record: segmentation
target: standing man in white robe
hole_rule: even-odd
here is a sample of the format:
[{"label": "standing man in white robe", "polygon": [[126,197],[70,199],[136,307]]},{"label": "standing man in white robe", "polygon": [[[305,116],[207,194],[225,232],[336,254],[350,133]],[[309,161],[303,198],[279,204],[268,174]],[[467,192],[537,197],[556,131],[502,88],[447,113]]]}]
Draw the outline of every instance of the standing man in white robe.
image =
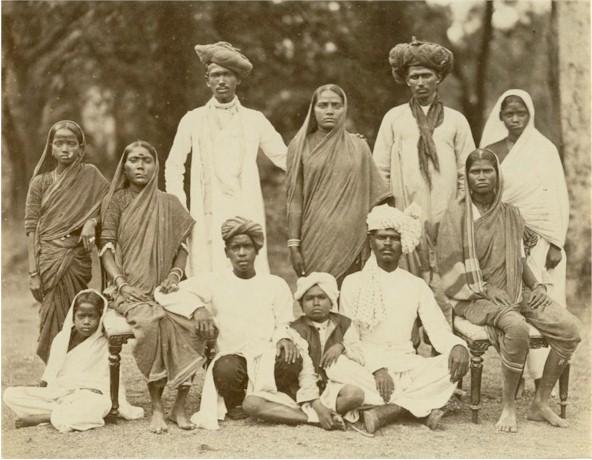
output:
[{"label": "standing man in white robe", "polygon": [[[188,205],[183,183],[187,157],[191,153],[192,157],[190,179],[190,213],[196,221],[190,239],[190,247],[187,271],[189,275],[199,272],[216,272],[230,267],[218,231],[225,219],[240,215],[265,224],[265,213],[256,159],[259,148],[278,167],[285,171],[287,149],[280,135],[262,113],[242,106],[236,95],[236,89],[252,70],[252,64],[239,50],[224,41],[213,44],[195,46],[195,51],[206,68],[206,84],[212,93],[212,98],[204,105],[186,113],[180,121],[165,167],[166,191],[178,197],[182,204]],[[258,274],[267,273],[269,268],[265,246],[256,261]]]},{"label": "standing man in white robe", "polygon": [[434,290],[448,321],[451,322],[451,311],[445,307],[437,289],[438,281],[432,277],[437,274],[434,251],[439,223],[450,200],[462,194],[465,159],[475,146],[468,122],[462,114],[443,105],[438,94],[438,87],[453,67],[453,53],[441,45],[416,41],[415,37],[410,44],[398,44],[390,51],[389,60],[395,81],[408,86],[411,93],[410,101],[389,110],[384,117],[379,130],[373,152],[373,156],[378,169],[389,185],[398,209],[404,209],[414,202],[423,210],[423,235],[416,251],[403,257],[400,265],[415,275],[423,277]]},{"label": "standing man in white robe", "polygon": [[[416,417],[427,417],[426,422],[432,429],[437,427],[443,414],[440,408],[446,404],[455,390],[455,383],[465,375],[468,369],[469,353],[464,341],[453,334],[425,281],[398,266],[401,255],[410,253],[418,244],[421,232],[421,224],[413,208],[404,212],[386,205],[374,207],[368,216],[367,223],[372,254],[362,271],[349,275],[344,281],[341,293],[341,311],[350,318],[358,329],[363,350],[366,368],[373,374],[376,387],[386,404],[363,412],[367,431],[372,432],[399,416],[403,407]],[[426,358],[416,353],[411,338],[413,325],[418,316],[421,320],[432,344],[439,356]]]}]

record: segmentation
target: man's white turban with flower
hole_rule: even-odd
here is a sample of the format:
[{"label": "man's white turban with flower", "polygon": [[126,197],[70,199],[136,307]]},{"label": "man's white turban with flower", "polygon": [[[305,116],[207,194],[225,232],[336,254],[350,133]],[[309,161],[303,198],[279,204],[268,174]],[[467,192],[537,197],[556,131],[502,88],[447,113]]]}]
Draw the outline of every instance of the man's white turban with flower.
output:
[{"label": "man's white turban with flower", "polygon": [[386,204],[374,207],[368,215],[367,220],[368,232],[379,230],[394,229],[401,237],[402,252],[405,254],[411,253],[416,247],[420,241],[422,231],[421,216],[421,210],[417,204],[413,203],[407,208],[403,212]]}]

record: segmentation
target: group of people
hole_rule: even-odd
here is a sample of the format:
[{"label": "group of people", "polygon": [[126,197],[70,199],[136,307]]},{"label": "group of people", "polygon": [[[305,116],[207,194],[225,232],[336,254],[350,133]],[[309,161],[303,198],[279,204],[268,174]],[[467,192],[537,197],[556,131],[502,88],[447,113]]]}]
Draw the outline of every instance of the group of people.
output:
[{"label": "group of people", "polygon": [[[158,189],[159,155],[150,143],[138,140],[126,146],[110,185],[95,167],[84,162],[85,136],[78,123],[63,120],[53,125],[29,187],[25,215],[31,293],[41,303],[38,354],[48,365],[40,388],[8,388],[3,399],[16,413],[20,427],[50,420],[61,432],[99,427],[109,410],[107,348],[101,322],[106,308],[113,308],[125,317],[135,336],[134,359],[147,382],[152,406],[151,432],[166,432],[168,419],[183,429],[218,428],[219,419],[251,417],[278,423],[313,423],[330,430],[351,425],[370,434],[407,411],[434,429],[440,425],[444,407],[468,369],[469,354],[465,343],[451,332],[452,316],[457,315],[486,328],[502,360],[503,408],[496,429],[506,432],[517,431],[515,396],[527,363],[537,386],[527,417],[562,427],[568,426],[547,404],[553,387],[580,341],[580,325],[565,306],[565,239],[568,222],[567,190],[557,148],[534,127],[534,106],[527,92],[512,89],[501,96],[485,127],[480,149],[476,149],[466,117],[441,103],[437,88],[453,67],[453,54],[441,45],[415,41],[394,46],[388,58],[395,80],[411,89],[410,102],[391,109],[384,118],[372,153],[363,137],[346,131],[347,95],[338,85],[326,84],[314,91],[304,123],[288,147],[263,113],[241,106],[235,91],[252,69],[251,61],[227,42],[195,46],[213,97],[207,104],[187,113],[181,120],[165,166],[166,193]],[[294,296],[285,280],[269,273],[265,243],[265,213],[255,158],[260,148],[286,174],[289,259],[299,279]],[[184,402],[198,370],[207,364],[199,412],[188,418]],[[91,249],[97,244],[103,268],[103,293],[86,289],[91,277]],[[528,322],[545,336],[551,351],[528,351]],[[166,417],[161,398],[165,385],[177,390],[177,399]],[[127,418],[143,417],[143,411],[128,404],[122,391],[119,412]],[[423,358],[417,351],[422,330],[437,355]],[[185,162],[191,154],[189,207],[184,189]],[[212,362],[206,360],[206,346],[216,350]],[[293,300],[299,303],[302,316],[294,318]]]}]

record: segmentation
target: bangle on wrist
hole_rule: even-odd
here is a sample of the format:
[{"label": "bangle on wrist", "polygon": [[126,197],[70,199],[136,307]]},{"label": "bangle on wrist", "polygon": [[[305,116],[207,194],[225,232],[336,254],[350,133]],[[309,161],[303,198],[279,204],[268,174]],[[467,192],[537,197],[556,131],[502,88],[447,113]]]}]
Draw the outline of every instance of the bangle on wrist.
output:
[{"label": "bangle on wrist", "polygon": [[288,248],[293,247],[299,247],[301,243],[301,240],[297,238],[292,238],[287,240],[287,246]]},{"label": "bangle on wrist", "polygon": [[120,294],[121,289],[126,286],[128,286],[130,285],[126,282],[124,282],[120,284],[117,288],[117,293]]},{"label": "bangle on wrist", "polygon": [[37,271],[30,271],[29,274],[30,278],[31,277],[39,276],[39,272]]},{"label": "bangle on wrist", "polygon": [[182,279],[177,271],[170,271],[169,275],[167,276],[175,276],[176,280],[177,278],[177,283]]},{"label": "bangle on wrist", "polygon": [[174,267],[170,270],[169,275],[174,273],[175,274],[178,276],[179,280],[181,280],[184,274],[184,271],[179,267]]},{"label": "bangle on wrist", "polygon": [[117,284],[117,280],[120,278],[124,280],[125,283],[125,279],[124,275],[120,274],[117,274],[113,279],[114,284],[118,285]]}]

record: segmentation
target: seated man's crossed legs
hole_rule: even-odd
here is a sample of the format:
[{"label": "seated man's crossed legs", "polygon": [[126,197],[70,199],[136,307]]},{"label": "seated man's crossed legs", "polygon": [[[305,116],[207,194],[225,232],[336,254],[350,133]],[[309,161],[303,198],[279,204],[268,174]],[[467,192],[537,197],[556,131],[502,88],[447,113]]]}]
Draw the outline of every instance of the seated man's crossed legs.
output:
[{"label": "seated man's crossed legs", "polygon": [[496,425],[497,430],[505,432],[517,432],[515,396],[524,368],[529,349],[529,328],[527,323],[532,324],[545,338],[551,349],[547,359],[541,381],[527,415],[529,420],[545,421],[554,426],[567,428],[568,422],[560,418],[548,405],[548,400],[553,387],[560,376],[581,339],[579,321],[569,312],[553,302],[548,305],[532,309],[525,304],[520,308],[499,306],[486,299],[457,305],[455,312],[475,324],[492,327],[490,334],[501,355],[503,384],[502,403],[502,413]]},{"label": "seated man's crossed legs", "polygon": [[[213,372],[214,383],[219,393],[224,399],[226,405],[228,417],[232,419],[242,419],[250,416],[243,408],[243,402],[245,399],[249,378],[247,368],[247,362],[245,358],[239,355],[232,354],[222,356],[214,363]],[[274,368],[274,373],[277,390],[295,399],[298,388],[298,376],[302,368],[302,358],[300,357],[293,363],[289,363],[284,359],[283,353],[276,357]],[[246,404],[252,408],[253,404]],[[257,400],[263,399],[256,397]]]}]

